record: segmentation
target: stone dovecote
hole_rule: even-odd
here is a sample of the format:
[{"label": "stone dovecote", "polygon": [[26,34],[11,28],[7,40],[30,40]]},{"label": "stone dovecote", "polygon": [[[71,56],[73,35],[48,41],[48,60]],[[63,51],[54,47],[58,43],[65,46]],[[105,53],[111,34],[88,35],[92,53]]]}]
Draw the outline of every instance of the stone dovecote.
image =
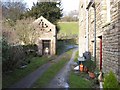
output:
[{"label": "stone dovecote", "polygon": [[36,19],[33,23],[34,29],[36,33],[37,37],[36,39],[36,43],[38,47],[38,54],[41,55],[55,55],[56,53],[56,30],[55,25],[54,25],[42,16],[40,18]]}]

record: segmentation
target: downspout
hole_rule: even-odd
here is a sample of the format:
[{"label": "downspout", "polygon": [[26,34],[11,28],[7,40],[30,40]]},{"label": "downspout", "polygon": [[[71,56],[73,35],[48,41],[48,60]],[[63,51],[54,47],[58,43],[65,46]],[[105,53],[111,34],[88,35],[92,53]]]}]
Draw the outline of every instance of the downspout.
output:
[{"label": "downspout", "polygon": [[[79,58],[78,56],[79,65],[83,60],[84,62],[83,51],[83,47],[82,49],[83,46],[81,42],[81,40],[80,36],[79,37]],[[80,20],[80,11],[79,13],[79,26],[80,24],[81,21]],[[80,26],[79,27],[79,35],[80,35],[80,29],[81,29]],[[80,5],[79,6],[79,11],[80,9]],[[80,0],[79,3],[80,4]]]},{"label": "downspout", "polygon": [[93,6],[94,10],[94,59],[96,65],[96,13],[95,2]]},{"label": "downspout", "polygon": [[88,53],[89,49],[89,23],[88,25],[89,21],[88,22],[89,18],[88,20],[89,15],[88,17],[88,10],[90,9],[86,9],[86,50]]},{"label": "downspout", "polygon": [[90,10],[88,9],[92,6],[94,9],[94,60],[96,65],[96,11],[95,4],[95,0],[90,0],[90,1],[86,8],[86,9]]},{"label": "downspout", "polygon": [[[88,19],[89,21],[88,16],[89,18],[88,14],[88,10],[90,9],[85,9],[86,13],[86,52],[90,51],[89,50],[89,38],[88,34],[89,28],[89,24]],[[87,7],[86,2],[88,0],[85,0],[85,7]]]}]

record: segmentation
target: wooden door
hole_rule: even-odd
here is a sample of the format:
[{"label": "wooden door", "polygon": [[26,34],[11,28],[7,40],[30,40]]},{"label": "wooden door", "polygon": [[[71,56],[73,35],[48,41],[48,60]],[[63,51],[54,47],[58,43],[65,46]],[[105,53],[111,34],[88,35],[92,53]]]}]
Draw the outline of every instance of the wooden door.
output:
[{"label": "wooden door", "polygon": [[102,37],[100,37],[100,71],[102,68]]}]

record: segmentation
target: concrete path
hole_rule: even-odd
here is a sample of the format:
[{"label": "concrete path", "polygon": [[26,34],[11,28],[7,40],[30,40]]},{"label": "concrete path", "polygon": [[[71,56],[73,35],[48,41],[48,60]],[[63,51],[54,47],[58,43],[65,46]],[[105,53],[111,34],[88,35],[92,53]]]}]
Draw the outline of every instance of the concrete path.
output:
[{"label": "concrete path", "polygon": [[71,69],[71,67],[70,67],[74,60],[75,55],[78,49],[79,48],[75,49],[74,48],[72,56],[69,62],[64,66],[60,72],[58,72],[58,73],[51,81],[49,85],[44,88],[69,88],[68,81],[69,77],[69,73]]},{"label": "concrete path", "polygon": [[[21,80],[9,88],[30,88],[37,79],[49,68],[52,64],[51,62],[48,63],[43,65],[33,72],[27,76],[25,77]],[[56,62],[55,63],[59,61],[62,56],[66,54],[65,53],[61,54],[60,56],[57,56],[59,57],[54,60],[52,60],[52,62]]]}]

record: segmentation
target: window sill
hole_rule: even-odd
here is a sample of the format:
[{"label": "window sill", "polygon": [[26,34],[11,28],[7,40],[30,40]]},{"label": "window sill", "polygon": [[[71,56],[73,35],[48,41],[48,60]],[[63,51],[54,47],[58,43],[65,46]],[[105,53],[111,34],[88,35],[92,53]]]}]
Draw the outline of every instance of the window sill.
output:
[{"label": "window sill", "polygon": [[110,22],[105,23],[102,27],[103,28],[104,28],[110,25]]}]

